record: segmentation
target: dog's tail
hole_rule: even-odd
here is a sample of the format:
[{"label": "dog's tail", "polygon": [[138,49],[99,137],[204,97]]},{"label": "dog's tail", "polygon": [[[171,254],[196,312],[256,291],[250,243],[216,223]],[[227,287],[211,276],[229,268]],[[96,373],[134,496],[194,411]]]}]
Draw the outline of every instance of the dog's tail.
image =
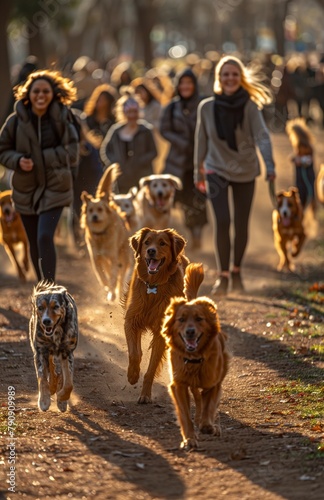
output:
[{"label": "dog's tail", "polygon": [[111,165],[105,170],[105,171],[99,182],[96,192],[96,198],[99,198],[102,194],[106,194],[110,197],[112,190],[113,183],[114,183],[117,178],[121,175],[121,172],[119,164],[115,163]]},{"label": "dog's tail", "polygon": [[187,300],[190,301],[196,298],[198,293],[199,288],[204,278],[204,271],[202,263],[190,263],[186,268],[185,272],[184,281],[184,293]]}]

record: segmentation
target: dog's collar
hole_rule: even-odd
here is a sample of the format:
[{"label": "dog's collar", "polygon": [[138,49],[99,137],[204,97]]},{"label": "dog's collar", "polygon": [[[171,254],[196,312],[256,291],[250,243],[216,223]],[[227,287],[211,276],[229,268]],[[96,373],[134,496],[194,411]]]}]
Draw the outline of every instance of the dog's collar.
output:
[{"label": "dog's collar", "polygon": [[152,286],[147,282],[145,282],[146,288],[147,288],[147,292],[145,293],[150,294],[157,294],[157,289],[158,285],[156,284]]},{"label": "dog's collar", "polygon": [[190,358],[192,359],[188,358],[182,358],[184,359],[184,363],[186,364],[188,363],[199,364],[203,362],[204,358]]}]

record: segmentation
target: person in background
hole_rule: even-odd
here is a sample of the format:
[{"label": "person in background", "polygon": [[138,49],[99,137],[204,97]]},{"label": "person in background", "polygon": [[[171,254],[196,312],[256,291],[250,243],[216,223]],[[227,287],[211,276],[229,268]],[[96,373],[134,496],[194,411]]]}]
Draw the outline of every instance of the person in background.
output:
[{"label": "person in background", "polygon": [[169,142],[170,148],[165,162],[164,173],[168,173],[176,176],[180,178],[183,184],[183,190],[176,193],[175,202],[179,202],[184,210],[185,224],[189,231],[192,239],[191,243],[193,249],[199,249],[201,246],[202,229],[207,222],[206,205],[205,197],[195,188],[193,180],[194,160],[193,156],[194,152],[194,139],[197,114],[197,108],[202,98],[199,94],[196,76],[189,67],[176,75],[176,80],[175,87],[177,95],[172,100],[163,110],[160,125],[160,132],[163,138]]},{"label": "person in background", "polygon": [[[194,177],[196,186],[202,191],[206,192],[212,207],[216,224],[215,244],[217,267],[219,275],[212,292],[216,295],[225,295],[229,289],[229,281],[231,276],[233,291],[242,292],[244,288],[241,276],[241,266],[248,240],[248,226],[255,185],[255,178],[261,173],[256,146],[260,151],[266,166],[266,179],[272,182],[275,178],[275,168],[270,137],[261,112],[263,106],[271,102],[271,93],[258,78],[237,57],[225,56],[219,62],[215,69],[214,96],[204,100],[199,104],[195,144],[195,168]],[[231,214],[229,204],[229,188],[231,188],[233,197],[234,241],[231,245]],[[233,265],[230,272],[231,253],[233,249]]]},{"label": "person in background", "polygon": [[56,264],[56,254],[54,242],[54,234],[64,207],[70,205],[73,199],[73,182],[72,171],[78,166],[79,146],[79,136],[69,107],[76,97],[76,91],[72,82],[57,71],[43,70],[32,72],[24,83],[14,89],[16,101],[14,111],[7,119],[0,132],[0,163],[14,172],[12,179],[13,200],[16,210],[21,216],[29,241],[31,258],[38,280],[44,279],[55,282]]},{"label": "person in background", "polygon": [[94,196],[99,182],[103,174],[103,165],[100,159],[99,152],[100,147],[103,140],[111,126],[115,123],[115,118],[114,109],[117,97],[117,92],[110,84],[101,84],[96,87],[89,98],[85,103],[84,112],[74,109],[73,110],[80,123],[82,134],[80,149],[80,160],[78,169],[78,173],[74,181],[73,191],[74,191],[72,223],[74,242],[77,246],[82,246],[84,242],[82,233],[80,227],[80,218],[82,202],[81,199],[81,193],[85,190],[89,193]]},{"label": "person in background", "polygon": [[140,105],[137,96],[132,94],[129,88],[127,93],[120,98],[116,104],[116,115],[117,123],[111,127],[102,143],[100,150],[100,156],[105,168],[114,163],[119,163],[122,174],[116,181],[116,189],[120,193],[126,193],[134,186],[138,186],[138,182],[141,177],[153,174],[153,168],[152,163],[157,155],[157,151],[153,133],[153,126],[144,120],[140,119]]}]

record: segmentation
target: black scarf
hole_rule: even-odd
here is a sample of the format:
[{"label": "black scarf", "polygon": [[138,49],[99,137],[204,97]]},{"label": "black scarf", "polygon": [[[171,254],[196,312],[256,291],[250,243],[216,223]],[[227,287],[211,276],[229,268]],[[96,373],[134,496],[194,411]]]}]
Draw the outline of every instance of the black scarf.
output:
[{"label": "black scarf", "polygon": [[215,94],[214,111],[214,115],[217,132],[219,138],[226,141],[230,149],[238,151],[236,140],[235,131],[238,126],[242,126],[244,115],[244,107],[250,97],[248,92],[241,86],[233,95]]}]

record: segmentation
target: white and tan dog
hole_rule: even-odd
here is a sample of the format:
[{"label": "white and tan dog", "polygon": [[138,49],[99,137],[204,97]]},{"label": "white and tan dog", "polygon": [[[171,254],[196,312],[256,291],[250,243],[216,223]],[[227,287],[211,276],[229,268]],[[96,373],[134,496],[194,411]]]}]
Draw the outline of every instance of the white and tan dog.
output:
[{"label": "white and tan dog", "polygon": [[126,194],[117,194],[113,193],[113,198],[114,202],[118,205],[120,209],[125,215],[131,231],[132,233],[136,232],[139,228],[139,223],[135,208],[134,201],[138,191],[137,187],[133,186]]},{"label": "white and tan dog", "polygon": [[171,226],[171,210],[173,206],[176,190],[182,190],[182,183],[179,178],[170,174],[154,174],[140,179],[139,184],[140,188],[135,200],[140,226],[158,230],[167,228]]}]

